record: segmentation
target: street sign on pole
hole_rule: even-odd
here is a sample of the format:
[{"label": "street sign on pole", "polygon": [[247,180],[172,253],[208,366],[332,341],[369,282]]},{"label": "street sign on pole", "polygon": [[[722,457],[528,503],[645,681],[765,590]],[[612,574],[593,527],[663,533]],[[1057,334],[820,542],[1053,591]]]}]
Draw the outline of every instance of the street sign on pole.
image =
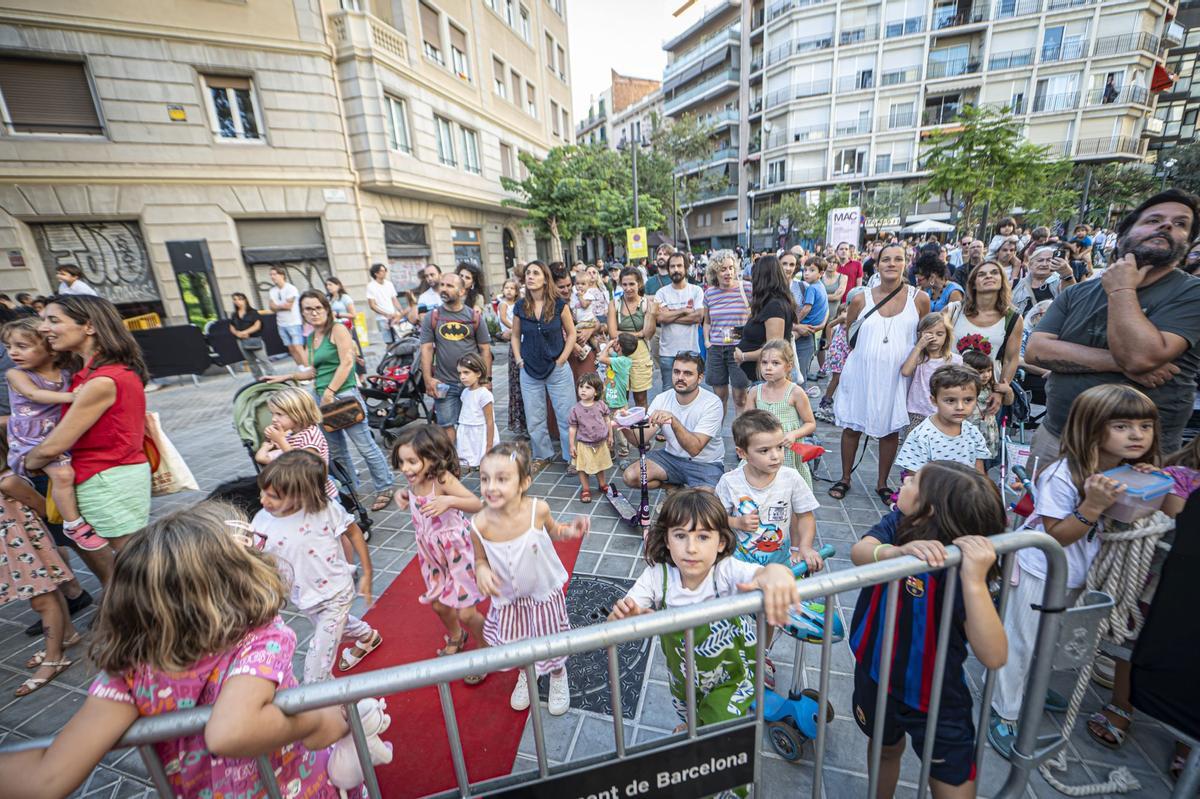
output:
[{"label": "street sign on pole", "polygon": [[648,258],[648,251],[647,232],[645,226],[626,229],[627,239],[627,245],[626,250],[629,258]]}]

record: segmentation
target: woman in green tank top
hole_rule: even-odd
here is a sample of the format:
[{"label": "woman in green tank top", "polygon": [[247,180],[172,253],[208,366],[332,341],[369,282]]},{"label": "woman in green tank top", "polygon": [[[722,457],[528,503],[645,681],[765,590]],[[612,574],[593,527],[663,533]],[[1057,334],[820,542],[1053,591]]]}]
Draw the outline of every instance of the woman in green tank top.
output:
[{"label": "woman in green tank top", "polygon": [[[305,351],[309,364],[302,372],[268,378],[269,382],[312,380],[319,405],[325,406],[339,399],[353,397],[366,409],[357,387],[356,361],[357,351],[351,332],[343,325],[336,323],[328,298],[323,293],[310,289],[301,294],[299,300],[302,317],[313,328],[305,339]],[[366,460],[377,495],[371,506],[372,511],[383,510],[391,501],[394,476],[364,417],[362,421],[340,430],[325,433],[330,449],[331,459],[342,464],[348,473],[352,488],[358,489],[357,469],[349,453],[348,440],[353,442],[357,451]]]}]

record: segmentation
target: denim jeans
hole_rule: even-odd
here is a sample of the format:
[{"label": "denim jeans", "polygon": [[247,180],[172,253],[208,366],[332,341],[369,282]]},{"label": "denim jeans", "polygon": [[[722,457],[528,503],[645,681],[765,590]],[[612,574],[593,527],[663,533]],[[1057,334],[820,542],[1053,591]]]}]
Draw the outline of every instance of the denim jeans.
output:
[{"label": "denim jeans", "polygon": [[816,343],[814,334],[808,334],[806,335],[797,335],[795,343],[797,369],[806,380],[809,373],[809,369],[816,350]]},{"label": "denim jeans", "polygon": [[660,373],[662,384],[661,391],[665,392],[673,387],[672,379],[674,356],[671,356],[659,356],[659,363]]},{"label": "denim jeans", "polygon": [[577,401],[570,367],[566,363],[556,366],[548,377],[540,380],[530,376],[523,367],[520,372],[521,389],[526,418],[526,424],[530,437],[533,457],[537,459],[550,459],[554,454],[547,426],[546,393],[549,392],[559,430],[563,461],[570,462],[568,417],[572,408]]},{"label": "denim jeans", "polygon": [[[374,438],[366,418],[360,422],[341,430],[324,433],[330,448],[331,458],[338,461],[347,468],[353,488],[357,490],[359,486],[356,466],[350,455],[347,440],[352,441],[359,454],[366,460],[376,492],[381,493],[391,488],[394,482],[394,476],[386,457]],[[354,397],[363,405],[363,400],[357,389],[353,388],[337,394],[336,398]]]},{"label": "denim jeans", "polygon": [[386,318],[376,317],[375,322],[381,338],[381,342],[386,346],[395,342],[395,334],[391,326],[390,321]]}]

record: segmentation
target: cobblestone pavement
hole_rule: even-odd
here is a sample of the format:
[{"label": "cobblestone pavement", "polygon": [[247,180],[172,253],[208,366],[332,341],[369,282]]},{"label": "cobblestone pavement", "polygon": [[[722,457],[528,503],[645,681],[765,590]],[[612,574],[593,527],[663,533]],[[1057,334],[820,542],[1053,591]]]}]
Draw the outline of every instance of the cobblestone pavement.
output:
[{"label": "cobblestone pavement", "polygon": [[[173,382],[148,396],[148,409],[159,412],[166,430],[193,470],[202,490],[154,499],[154,516],[196,501],[218,484],[254,470],[230,423],[230,400],[236,388],[249,380],[248,374],[234,378],[222,373],[206,376],[197,387],[189,381]],[[28,674],[22,664],[38,647],[38,640],[24,636],[23,629],[37,617],[24,602],[0,606],[0,742],[54,734],[82,704],[95,669],[85,662],[82,648],[72,650],[77,663],[54,682],[27,698],[12,699],[12,692]],[[623,525],[607,502],[578,503],[578,478],[566,474],[563,464],[553,464],[535,478],[533,494],[547,500],[556,514],[590,514],[593,528],[582,544],[575,573],[626,581],[641,572],[641,538]],[[1139,715],[1124,748],[1115,752],[1100,747],[1085,733],[1085,718],[1102,704],[1098,689],[1089,692],[1069,747],[1070,765],[1065,780],[1070,783],[1101,781],[1117,764],[1129,767],[1141,782],[1139,797],[1169,796],[1171,789],[1164,772],[1172,750],[1172,740],[1160,725]],[[823,784],[828,797],[863,797],[866,793],[866,740],[851,717],[853,661],[847,644],[836,644],[831,675],[831,699],[838,717],[830,724]],[[875,472],[875,451],[871,446],[854,476],[852,491],[841,503],[827,496],[828,481],[817,480],[818,543],[836,546],[837,554],[829,563],[831,569],[848,568],[849,545],[879,520],[883,510],[868,484]],[[611,716],[575,707],[563,717],[544,716],[550,760],[557,764],[614,750]],[[626,719],[626,740],[636,744],[669,734],[675,723],[663,658],[655,641],[632,717]],[[376,523],[370,543],[378,596],[416,555],[410,516],[393,509],[373,516]],[[145,771],[135,751],[112,753],[73,797],[149,797]],[[796,766],[777,757],[767,744],[764,753],[765,798],[808,796],[813,775],[811,746]],[[780,636],[771,653],[781,688],[790,684],[795,656],[792,639]],[[1002,783],[1008,766],[988,749],[981,771],[980,795],[992,795]],[[507,419],[506,349],[497,352],[497,419]],[[832,451],[816,474],[826,477],[837,464],[837,430],[822,424],[817,436]],[[911,754],[905,759],[898,796],[914,796],[919,764]],[[808,646],[802,654],[804,683],[817,686],[820,648]],[[514,767],[517,771],[536,768],[531,728],[528,724]],[[310,631],[306,620],[289,609],[284,615],[299,635],[297,674]],[[836,600],[847,629],[856,595],[846,594]],[[1028,796],[1059,796],[1036,775]],[[1073,675],[1058,674],[1055,687],[1068,695]],[[98,595],[96,579],[82,570],[80,576],[88,591]],[[973,694],[979,696],[978,663],[970,673]],[[76,618],[86,626],[95,614],[93,607]],[[724,431],[731,465],[733,451],[727,423]],[[1045,717],[1044,732],[1052,730],[1052,716]],[[463,482],[477,488],[477,477]],[[662,499],[655,491],[654,506]]]}]

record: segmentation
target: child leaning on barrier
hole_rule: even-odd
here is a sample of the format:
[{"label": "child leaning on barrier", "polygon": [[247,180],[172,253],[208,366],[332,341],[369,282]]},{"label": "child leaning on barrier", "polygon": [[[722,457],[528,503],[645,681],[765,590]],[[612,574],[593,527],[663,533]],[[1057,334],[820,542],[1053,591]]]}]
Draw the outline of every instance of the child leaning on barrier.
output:
[{"label": "child leaning on barrier", "polygon": [[[1078,395],[1071,405],[1060,442],[1060,459],[1042,469],[1036,480],[1034,513],[1027,519],[1025,528],[1046,532],[1060,543],[1066,552],[1068,607],[1085,587],[1088,572],[1102,545],[1096,533],[1108,523],[1102,518],[1122,495],[1126,486],[1102,473],[1124,464],[1158,464],[1159,455],[1159,424],[1157,407],[1146,395],[1128,385],[1108,384],[1093,387]],[[990,744],[1003,756],[1010,756],[1017,734],[1016,721],[1024,694],[1026,674],[1035,645],[1039,615],[1031,606],[1041,602],[1047,576],[1045,556],[1039,550],[1030,548],[1018,551],[1014,590],[1006,608],[1005,625],[1010,637],[1011,656],[1006,667],[998,671],[988,734]],[[1099,738],[1123,739],[1132,705],[1111,704],[1089,722],[1089,731]],[[1052,692],[1047,697],[1047,709],[1066,711],[1067,701]]]},{"label": "child leaning on barrier", "polygon": [[[996,486],[987,477],[965,465],[949,461],[932,461],[904,480],[894,510],[869,531],[850,551],[855,566],[912,554],[935,570],[943,568],[948,544],[957,545],[963,553],[946,654],[935,652],[948,575],[936,570],[905,578],[897,602],[896,630],[882,735],[878,796],[892,796],[898,779],[907,733],[917,753],[923,750],[934,668],[937,658],[945,656],[945,674],[930,773],[934,797],[973,797],[975,793],[975,732],[972,716],[972,698],[962,673],[968,645],[987,668],[1000,668],[1007,658],[1007,639],[988,589],[988,575],[997,557],[988,536],[1004,532],[1006,521],[1002,499]],[[865,735],[873,735],[880,674],[884,619],[889,583],[863,588],[856,605],[851,626],[850,645],[856,659],[853,700],[855,719]]]},{"label": "child leaning on barrier", "polygon": [[[742,591],[763,590],[767,621],[777,626],[787,622],[789,607],[800,601],[795,579],[789,568],[780,564],[760,565],[731,557],[737,540],[723,505],[712,493],[699,489],[685,489],[666,498],[644,544],[648,566],[625,597],[617,601],[608,619],[614,620],[647,613],[656,609],[682,607]],[[694,628],[695,642],[696,722],[698,726],[747,715],[754,698],[754,672],[757,638],[754,619],[747,615],[710,622]],[[681,721],[686,719],[686,692],[684,631],[661,635],[660,641],[666,661],[674,705]]]},{"label": "child leaning on barrier", "polygon": [[[74,792],[137,718],[208,705],[213,711],[202,732],[154,744],[174,796],[266,796],[253,758],[266,754],[285,795],[332,799],[362,781],[342,708],[332,707],[286,715],[272,703],[278,690],[297,686],[292,667],[297,635],[279,618],[289,592],[272,559],[259,551],[233,506],[208,501],[167,516],[131,538],[118,559],[93,631],[90,659],[103,671],[92,684],[87,700],[48,748],[0,755],[0,781],[7,797],[62,797]],[[390,762],[390,747],[377,739],[389,722],[381,701],[364,700],[360,705],[374,763]]]}]

